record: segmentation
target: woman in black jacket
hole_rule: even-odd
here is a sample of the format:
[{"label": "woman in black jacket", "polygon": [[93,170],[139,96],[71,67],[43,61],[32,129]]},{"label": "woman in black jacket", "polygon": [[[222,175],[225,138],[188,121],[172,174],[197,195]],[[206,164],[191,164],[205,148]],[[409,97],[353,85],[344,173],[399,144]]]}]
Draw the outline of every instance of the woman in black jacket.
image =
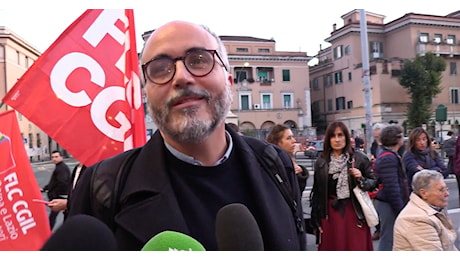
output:
[{"label": "woman in black jacket", "polygon": [[293,163],[296,176],[299,184],[299,188],[302,193],[306,186],[307,178],[308,180],[309,174],[308,169],[301,165],[296,162],[294,153],[295,149],[295,145],[296,141],[293,135],[291,128],[285,125],[278,124],[273,127],[271,131],[267,137],[267,142],[277,145],[289,154],[291,158]]},{"label": "woman in black jacket", "polygon": [[351,144],[350,132],[343,122],[335,121],[328,126],[324,140],[324,150],[321,156],[315,161],[314,180],[312,191],[311,204],[312,209],[311,214],[312,221],[317,237],[319,251],[354,251],[373,250],[373,246],[370,229],[365,220],[361,207],[352,190],[357,185],[365,191],[372,191],[376,185],[376,181],[371,169],[371,163],[368,157],[364,153],[354,149]]}]

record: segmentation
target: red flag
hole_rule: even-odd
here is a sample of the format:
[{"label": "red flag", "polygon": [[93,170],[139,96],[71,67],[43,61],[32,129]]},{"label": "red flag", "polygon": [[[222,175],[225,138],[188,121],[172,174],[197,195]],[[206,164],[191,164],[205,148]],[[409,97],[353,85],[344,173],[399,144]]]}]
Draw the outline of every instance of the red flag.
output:
[{"label": "red flag", "polygon": [[4,103],[16,109],[50,136],[82,163],[89,165],[134,147],[142,146],[146,141],[146,133],[139,75],[138,58],[136,48],[133,9],[90,9],[85,12],[72,24],[57,39],[19,80],[3,99]]},{"label": "red flag", "polygon": [[0,113],[0,208],[0,251],[34,250],[39,250],[51,234],[47,212],[44,204],[33,202],[34,199],[42,199],[42,195],[40,191],[39,186],[29,162],[24,146],[16,116],[14,111],[11,110],[6,112]]}]

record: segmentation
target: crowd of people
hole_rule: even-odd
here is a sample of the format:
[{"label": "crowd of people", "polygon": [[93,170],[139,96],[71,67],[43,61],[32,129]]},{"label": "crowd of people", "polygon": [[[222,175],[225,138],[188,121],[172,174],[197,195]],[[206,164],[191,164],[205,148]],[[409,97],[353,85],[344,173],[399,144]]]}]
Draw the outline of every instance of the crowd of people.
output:
[{"label": "crowd of people", "polygon": [[[405,147],[402,128],[395,125],[374,127],[374,143],[371,157],[363,152],[364,140],[358,137],[341,120],[328,124],[324,138],[324,150],[314,163],[313,182],[310,199],[311,219],[307,228],[303,219],[301,196],[310,174],[308,170],[297,162],[294,153],[296,140],[290,127],[282,124],[275,125],[264,141],[241,134],[237,125],[224,123],[232,101],[232,86],[233,80],[225,47],[218,36],[207,27],[182,21],[172,21],[156,29],[146,42],[141,55],[142,75],[151,116],[158,129],[144,146],[130,150],[87,167],[80,163],[71,171],[63,162],[60,152],[52,153],[56,168],[43,191],[48,191],[51,229],[58,212],[65,212],[65,218],[82,214],[93,216],[106,224],[112,230],[119,250],[140,250],[154,235],[171,229],[197,239],[208,251],[218,250],[222,246],[216,238],[216,222],[222,209],[231,204],[243,204],[254,218],[260,238],[263,250],[306,250],[306,229],[310,228],[316,237],[317,249],[321,251],[374,251],[373,239],[379,239],[377,250],[455,250],[456,233],[446,212],[448,190],[443,179],[451,172],[455,172],[458,182],[460,170],[460,145],[458,139],[453,153],[449,155],[449,168],[445,165],[440,153],[432,148],[430,135],[422,127],[412,129]],[[353,191],[355,187],[374,194],[374,201],[380,220],[378,237],[372,234],[362,207]],[[241,233],[239,239],[244,240],[246,234]]]}]

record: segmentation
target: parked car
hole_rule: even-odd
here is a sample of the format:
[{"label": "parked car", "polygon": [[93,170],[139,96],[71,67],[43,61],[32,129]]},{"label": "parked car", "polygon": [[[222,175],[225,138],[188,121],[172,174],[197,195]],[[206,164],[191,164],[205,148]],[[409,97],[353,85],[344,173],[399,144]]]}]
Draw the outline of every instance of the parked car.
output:
[{"label": "parked car", "polygon": [[309,158],[317,158],[323,151],[323,147],[324,141],[322,140],[315,140],[317,141],[312,141],[308,143],[304,152],[304,155]]}]

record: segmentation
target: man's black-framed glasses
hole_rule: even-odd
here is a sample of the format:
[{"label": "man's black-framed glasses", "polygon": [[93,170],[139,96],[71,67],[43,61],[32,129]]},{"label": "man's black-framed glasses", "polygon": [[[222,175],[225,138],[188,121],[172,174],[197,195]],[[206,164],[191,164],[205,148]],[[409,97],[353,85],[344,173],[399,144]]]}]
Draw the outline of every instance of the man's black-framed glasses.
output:
[{"label": "man's black-framed glasses", "polygon": [[176,64],[178,60],[182,60],[187,71],[195,77],[203,77],[211,73],[215,65],[215,57],[216,55],[226,70],[228,71],[221,58],[216,50],[196,49],[189,50],[183,57],[172,58],[168,56],[163,56],[155,58],[143,64],[142,68],[145,80],[149,80],[154,83],[160,85],[166,84],[172,80],[176,71]]}]

